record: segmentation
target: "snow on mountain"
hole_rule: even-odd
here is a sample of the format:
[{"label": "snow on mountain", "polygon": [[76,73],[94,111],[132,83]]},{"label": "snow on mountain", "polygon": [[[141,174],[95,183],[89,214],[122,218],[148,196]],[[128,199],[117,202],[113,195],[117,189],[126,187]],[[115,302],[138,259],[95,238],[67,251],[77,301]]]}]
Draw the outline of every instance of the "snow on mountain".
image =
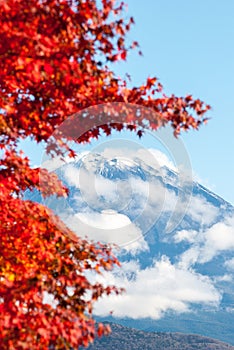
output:
[{"label": "snow on mountain", "polygon": [[[198,183],[192,181],[186,173],[182,174],[157,150],[149,158],[147,153],[132,152],[127,150],[113,157],[113,151],[106,150],[101,153],[85,153],[72,162],[52,167],[70,190],[68,199],[49,198],[45,203],[55,211],[78,234],[97,240],[118,244],[121,249],[117,251],[122,267],[98,277],[102,283],[106,281],[122,286],[127,290],[125,295],[105,298],[98,303],[95,310],[96,315],[105,319],[110,319],[109,312],[114,311],[111,320],[121,322],[125,325],[146,329],[168,331],[187,331],[215,337],[234,344],[234,297],[233,293],[234,285],[233,255],[234,249],[234,208],[224,200]],[[41,201],[39,193],[25,195],[34,200]],[[184,321],[189,319],[189,325]]]}]

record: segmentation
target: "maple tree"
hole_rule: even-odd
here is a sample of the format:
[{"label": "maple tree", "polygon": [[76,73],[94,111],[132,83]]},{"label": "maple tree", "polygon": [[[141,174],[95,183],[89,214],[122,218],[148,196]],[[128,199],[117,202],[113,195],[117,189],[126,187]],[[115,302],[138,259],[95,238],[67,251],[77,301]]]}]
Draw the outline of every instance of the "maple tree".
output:
[{"label": "maple tree", "polygon": [[[107,135],[114,129],[120,131],[125,128],[136,131],[140,137],[145,126],[155,129],[168,123],[172,125],[177,136],[181,129],[197,128],[206,120],[205,113],[211,107],[189,95],[184,97],[166,96],[156,78],[149,78],[142,86],[129,88],[127,81],[116,77],[111,67],[117,61],[126,60],[129,51],[138,46],[137,42],[127,44],[126,35],[134,22],[133,18],[126,20],[124,14],[124,4],[113,0],[0,0],[0,132],[1,159],[0,164],[0,202],[1,206],[0,223],[1,236],[0,243],[0,349],[68,349],[86,345],[93,340],[96,334],[101,335],[109,331],[107,327],[96,324],[92,317],[93,303],[105,294],[122,292],[114,286],[105,286],[89,281],[86,272],[100,273],[104,269],[109,270],[118,262],[109,246],[81,239],[70,230],[46,206],[23,199],[25,189],[38,189],[45,197],[50,195],[67,196],[67,190],[54,174],[45,169],[33,168],[28,158],[19,149],[20,141],[28,137],[38,143],[45,142],[47,154],[74,157],[75,153],[66,141],[89,142],[92,137],[99,137],[101,130]],[[106,106],[106,114],[93,119],[95,112],[102,103]],[[60,132],[60,125],[66,124],[65,132]],[[145,113],[139,113],[142,107]],[[81,117],[85,110],[85,118]]]}]

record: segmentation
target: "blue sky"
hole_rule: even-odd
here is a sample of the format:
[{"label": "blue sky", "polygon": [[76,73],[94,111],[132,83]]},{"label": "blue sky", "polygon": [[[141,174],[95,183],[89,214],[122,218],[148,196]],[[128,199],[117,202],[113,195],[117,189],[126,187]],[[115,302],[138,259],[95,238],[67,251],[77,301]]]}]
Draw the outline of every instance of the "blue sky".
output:
[{"label": "blue sky", "polygon": [[[148,76],[156,76],[164,86],[166,93],[170,94],[183,95],[190,93],[196,98],[200,98],[212,106],[210,114],[211,119],[207,125],[201,127],[200,131],[191,131],[181,136],[190,158],[194,172],[202,183],[234,205],[234,192],[233,188],[234,170],[234,139],[233,135],[234,125],[233,99],[234,85],[234,26],[233,22],[234,14],[234,0],[228,0],[221,1],[202,0],[191,2],[183,0],[171,1],[148,0],[144,2],[136,0],[126,0],[128,7],[128,15],[134,16],[136,24],[129,35],[129,39],[138,40],[143,52],[143,58],[135,53],[131,53],[126,63],[118,64],[115,70],[122,77],[126,72],[130,74],[134,85],[143,83]],[[33,145],[26,143],[26,151],[30,153],[36,163],[40,162],[40,157]],[[152,139],[146,137],[141,140],[142,144],[151,147],[157,147]],[[35,154],[38,158],[36,162]]]},{"label": "blue sky", "polygon": [[233,188],[234,176],[234,139],[233,135],[234,125],[233,99],[234,87],[234,0],[219,1],[201,0],[194,2],[182,0],[170,1],[149,0],[144,2],[133,0],[127,0],[129,14],[134,16],[136,24],[128,38],[138,40],[144,55],[143,57],[139,57],[135,54],[131,55],[126,64],[121,64],[117,69],[119,74],[126,72],[130,73],[133,83],[138,84],[142,83],[147,76],[157,76],[164,86],[167,93],[174,93],[178,95],[184,95],[190,92],[195,97],[201,98],[212,106],[210,114],[212,118],[207,125],[202,127],[199,131],[192,131],[182,135],[185,146],[189,154],[194,171],[198,175],[202,182],[234,205],[234,192]]}]

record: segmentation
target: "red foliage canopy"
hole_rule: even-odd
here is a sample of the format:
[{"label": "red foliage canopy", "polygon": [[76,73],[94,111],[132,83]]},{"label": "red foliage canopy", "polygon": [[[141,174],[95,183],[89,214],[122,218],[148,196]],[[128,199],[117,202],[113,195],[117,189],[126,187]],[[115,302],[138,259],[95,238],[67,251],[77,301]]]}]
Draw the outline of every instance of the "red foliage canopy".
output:
[{"label": "red foliage canopy", "polygon": [[[51,142],[51,136],[68,117],[98,105],[118,103],[118,107],[123,116],[122,122],[116,121],[112,118],[104,125],[94,119],[90,125],[90,115],[86,113],[86,118],[80,118],[76,132],[83,130],[75,142],[87,142],[93,137],[98,137],[101,128],[108,135],[112,129],[121,130],[125,127],[137,131],[140,137],[146,120],[148,127],[154,129],[167,123],[171,124],[177,136],[181,129],[196,128],[205,120],[203,115],[210,108],[199,100],[194,100],[192,96],[178,97],[173,95],[168,97],[162,93],[162,87],[156,78],[148,78],[144,85],[128,89],[126,80],[117,79],[110,67],[115,61],[126,60],[129,50],[139,45],[134,41],[130,46],[126,42],[126,34],[134,22],[132,17],[127,21],[122,16],[124,5],[112,0],[0,0],[0,133],[0,144],[2,155],[0,166],[0,202],[1,206],[0,223],[1,236],[0,245],[0,349],[63,349],[76,348],[82,344],[86,345],[93,340],[95,334],[102,335],[107,329],[100,324],[98,330],[92,318],[92,305],[101,295],[121,292],[112,286],[106,287],[90,282],[85,273],[90,270],[100,273],[102,269],[110,269],[118,262],[107,245],[90,243],[75,236],[50,210],[39,204],[23,200],[22,193],[27,189],[38,189],[46,196],[53,194],[66,197],[67,192],[55,175],[43,169],[31,168],[29,161],[19,150],[19,141],[28,137],[39,143],[45,140],[48,153],[62,154],[64,149],[74,155],[67,145],[66,140],[73,139],[72,132],[74,125],[65,136],[56,133],[56,147]],[[126,103],[148,108],[147,120],[133,112],[129,114],[125,113]],[[39,171],[43,176],[43,182],[39,181]]]}]

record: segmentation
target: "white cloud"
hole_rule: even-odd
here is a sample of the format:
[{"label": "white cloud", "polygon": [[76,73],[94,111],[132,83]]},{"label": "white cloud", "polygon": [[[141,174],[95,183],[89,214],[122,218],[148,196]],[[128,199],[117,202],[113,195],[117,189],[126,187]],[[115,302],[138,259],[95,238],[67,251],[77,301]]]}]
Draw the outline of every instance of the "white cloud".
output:
[{"label": "white cloud", "polygon": [[205,245],[201,253],[201,260],[205,262],[211,260],[218,252],[232,250],[234,249],[234,226],[230,226],[228,222],[219,222],[211,227],[211,228],[207,230],[206,235],[206,240]]},{"label": "white cloud", "polygon": [[[165,166],[174,171],[178,171],[178,170],[171,160],[162,152],[156,149],[150,148],[146,150],[144,149],[139,149],[139,150],[136,154],[136,156],[140,158],[143,161],[150,166],[158,168],[161,167]],[[153,154],[153,159],[152,157]]]},{"label": "white cloud", "polygon": [[204,238],[205,240],[204,244],[200,247],[199,258],[198,260],[201,264],[212,260],[214,256],[224,251],[230,251],[234,249],[234,220],[229,218],[223,222],[219,222],[210,227],[204,234]]},{"label": "white cloud", "polygon": [[229,269],[234,271],[234,258],[231,259],[226,261],[225,262],[225,266]]},{"label": "white cloud", "polygon": [[215,282],[232,282],[233,278],[233,276],[229,274],[224,274],[223,276],[219,276],[215,277]]},{"label": "white cloud", "polygon": [[65,179],[68,183],[68,185],[73,186],[77,187],[75,188],[80,188],[80,170],[76,168],[75,167],[73,164],[68,164],[64,171],[64,177]]},{"label": "white cloud", "polygon": [[[190,231],[183,230],[176,233],[175,238],[174,236],[175,241],[182,240],[186,240],[192,244],[191,247],[180,256],[180,265],[185,267],[186,266],[191,266],[196,263],[200,263],[202,264],[210,261],[217,255],[225,251],[230,251],[234,250],[234,217],[228,217],[222,222],[216,223],[209,228],[203,231],[198,232]],[[233,260],[229,261],[230,267],[232,263],[232,261]]]},{"label": "white cloud", "polygon": [[194,243],[196,241],[196,237],[197,237],[199,233],[197,231],[193,230],[183,230],[176,232],[176,234],[174,236],[175,243],[179,243],[183,241],[186,241],[190,243]]},{"label": "white cloud", "polygon": [[181,266],[183,268],[189,268],[199,261],[200,246],[197,244],[193,246],[180,255],[179,260],[179,266]]},{"label": "white cloud", "polygon": [[98,202],[98,197],[103,196],[106,201],[114,201],[117,195],[118,187],[118,183],[111,180],[105,178],[99,175],[96,175],[92,172],[82,168],[80,170],[71,164],[69,164],[64,171],[64,177],[70,186],[74,186],[81,191],[81,198],[78,199],[89,203],[92,205]]},{"label": "white cloud", "polygon": [[[217,307],[221,297],[209,278],[201,275],[191,270],[185,270],[171,263],[167,257],[163,257],[160,261],[155,261],[154,265],[148,268],[141,270],[137,262],[123,263],[122,268],[122,274],[105,274],[99,278],[100,282],[105,283],[110,283],[126,288],[126,293],[119,296],[111,296],[105,297],[96,304],[95,314],[105,316],[112,310],[115,317],[130,317],[134,319],[148,317],[155,319],[159,319],[167,311],[171,310],[179,313],[189,311],[192,304],[199,304]],[[129,276],[133,277],[129,280]]]},{"label": "white cloud", "polygon": [[189,207],[187,213],[194,221],[198,222],[202,225],[209,225],[213,223],[217,217],[219,213],[219,212],[218,208],[209,203],[208,201],[200,196],[195,196],[193,195],[191,199]]},{"label": "white cloud", "polygon": [[189,190],[182,191],[177,194],[172,190],[164,189],[165,193],[165,201],[163,211],[171,214],[170,220],[168,220],[167,228],[165,233],[170,233],[177,228],[182,221],[185,215],[198,224],[202,227],[206,227],[210,225],[216,221],[219,213],[219,210],[205,199],[199,196],[192,195]]},{"label": "white cloud", "polygon": [[139,160],[150,166],[155,169],[158,169],[164,166],[166,166],[173,171],[177,171],[177,169],[172,161],[162,152],[156,149],[150,148],[149,149],[143,148],[123,148],[125,147],[119,148],[112,148],[108,147],[103,150],[102,153],[103,156],[108,159],[117,158],[124,162],[128,165],[133,166],[139,164]]},{"label": "white cloud", "polygon": [[91,240],[104,242],[107,243],[113,243],[129,251],[134,254],[139,251],[148,250],[148,246],[146,242],[140,229],[133,223],[130,220],[126,215],[119,213],[113,210],[105,210],[100,213],[92,211],[82,213],[78,213],[74,215],[64,213],[62,218],[69,227],[81,237],[87,237]]},{"label": "white cloud", "polygon": [[114,230],[120,228],[131,225],[131,221],[130,220],[126,215],[117,213],[116,211],[112,210],[104,210],[100,213],[96,212],[84,213],[79,213],[75,215],[77,218],[87,225],[92,227],[96,229],[110,230]]},{"label": "white cloud", "polygon": [[170,208],[179,214],[182,213],[186,214],[189,218],[198,223],[201,227],[204,226],[208,226],[215,222],[217,218],[219,213],[219,209],[210,203],[205,199],[202,197],[198,195],[193,195],[189,198],[189,202],[187,206],[186,207],[182,197],[180,201],[178,203],[178,196],[175,196],[174,192],[169,194],[168,201],[170,203]]},{"label": "white cloud", "polygon": [[234,313],[234,307],[226,307],[226,311],[230,313]]}]

